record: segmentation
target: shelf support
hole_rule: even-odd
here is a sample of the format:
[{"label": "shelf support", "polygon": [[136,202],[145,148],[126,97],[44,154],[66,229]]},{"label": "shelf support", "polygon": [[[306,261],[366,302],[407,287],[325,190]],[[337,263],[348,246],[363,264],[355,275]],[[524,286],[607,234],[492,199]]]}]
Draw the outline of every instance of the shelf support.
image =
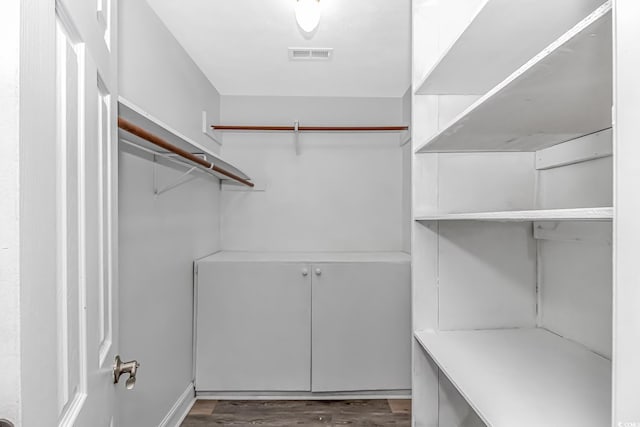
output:
[{"label": "shelf support", "polygon": [[296,155],[300,156],[299,137],[299,121],[297,120],[295,121],[294,122],[294,141],[295,151]]},{"label": "shelf support", "polygon": [[195,179],[192,173],[197,172],[198,168],[194,166],[190,168],[182,174],[171,183],[159,189],[159,179],[158,164],[155,154],[154,156],[154,194],[158,196]]}]

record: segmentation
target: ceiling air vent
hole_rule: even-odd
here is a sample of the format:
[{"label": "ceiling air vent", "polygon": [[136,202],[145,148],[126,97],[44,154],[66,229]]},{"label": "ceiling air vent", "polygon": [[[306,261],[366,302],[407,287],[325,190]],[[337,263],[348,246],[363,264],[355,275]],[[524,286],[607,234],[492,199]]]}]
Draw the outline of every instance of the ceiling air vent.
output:
[{"label": "ceiling air vent", "polygon": [[331,48],[288,48],[290,60],[327,60],[331,58],[333,49]]}]

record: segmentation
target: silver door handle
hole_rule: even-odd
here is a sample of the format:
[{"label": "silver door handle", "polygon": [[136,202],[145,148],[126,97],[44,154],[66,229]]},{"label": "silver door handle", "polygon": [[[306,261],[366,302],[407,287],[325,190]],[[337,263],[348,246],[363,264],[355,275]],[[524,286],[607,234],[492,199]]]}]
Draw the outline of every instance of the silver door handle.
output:
[{"label": "silver door handle", "polygon": [[136,382],[136,378],[137,370],[141,365],[135,360],[123,363],[119,355],[115,356],[115,362],[113,368],[113,374],[114,384],[117,384],[119,382],[120,376],[126,373],[129,374],[129,378],[125,382],[126,389],[130,390],[134,388]]},{"label": "silver door handle", "polygon": [[319,276],[323,273],[322,272],[320,268],[316,268],[315,270],[315,274],[318,276]]}]

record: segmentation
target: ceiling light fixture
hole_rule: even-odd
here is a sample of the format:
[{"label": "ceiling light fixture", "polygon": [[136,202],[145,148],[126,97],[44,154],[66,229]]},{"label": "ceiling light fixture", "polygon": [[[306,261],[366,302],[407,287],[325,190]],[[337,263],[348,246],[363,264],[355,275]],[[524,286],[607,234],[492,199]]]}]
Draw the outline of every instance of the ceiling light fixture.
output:
[{"label": "ceiling light fixture", "polygon": [[295,11],[296,20],[300,28],[307,33],[313,32],[317,27],[319,23],[321,14],[320,0],[297,0]]}]

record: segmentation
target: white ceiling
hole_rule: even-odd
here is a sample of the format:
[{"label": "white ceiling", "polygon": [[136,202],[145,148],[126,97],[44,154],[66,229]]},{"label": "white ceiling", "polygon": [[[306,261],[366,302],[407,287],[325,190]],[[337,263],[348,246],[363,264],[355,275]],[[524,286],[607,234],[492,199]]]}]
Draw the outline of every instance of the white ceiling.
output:
[{"label": "white ceiling", "polygon": [[[322,16],[319,26],[311,38],[304,35],[295,22],[294,9],[297,0],[147,0],[151,6],[222,95],[340,96],[355,97],[401,97],[410,85],[410,0],[321,0]],[[334,48],[332,59],[325,61],[290,61],[288,55],[288,47]]]}]

